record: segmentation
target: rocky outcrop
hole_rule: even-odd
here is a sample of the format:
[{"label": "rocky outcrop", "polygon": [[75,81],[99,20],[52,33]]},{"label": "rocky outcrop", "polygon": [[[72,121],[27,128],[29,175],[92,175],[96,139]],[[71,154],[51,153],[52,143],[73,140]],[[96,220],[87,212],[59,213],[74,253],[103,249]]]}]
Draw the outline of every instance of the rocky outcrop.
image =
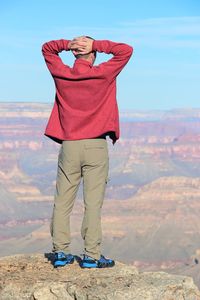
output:
[{"label": "rocky outcrop", "polygon": [[54,269],[51,263],[52,255],[47,253],[45,258],[43,254],[36,254],[32,255],[19,255],[0,258],[0,275],[1,279],[0,288],[0,300],[23,300],[27,299],[34,300],[90,300],[127,300],[131,299],[140,300],[200,300],[200,292],[194,284],[192,278],[184,276],[172,275],[162,272],[146,272],[140,273],[136,268],[116,262],[116,266],[110,269],[80,269],[78,262],[60,269]]}]

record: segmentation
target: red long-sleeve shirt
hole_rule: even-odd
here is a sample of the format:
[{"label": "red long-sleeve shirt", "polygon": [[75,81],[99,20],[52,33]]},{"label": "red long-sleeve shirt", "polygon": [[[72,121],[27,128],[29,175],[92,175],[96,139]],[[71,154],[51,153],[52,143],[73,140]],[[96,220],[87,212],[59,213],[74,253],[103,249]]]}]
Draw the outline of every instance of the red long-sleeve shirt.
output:
[{"label": "red long-sleeve shirt", "polygon": [[60,143],[64,140],[76,140],[97,137],[109,132],[114,144],[119,137],[119,120],[118,107],[116,99],[116,78],[130,58],[133,50],[131,46],[121,43],[112,42],[107,40],[95,40],[93,43],[93,51],[102,52],[109,54],[113,54],[113,57],[109,60],[96,66],[92,65],[87,61],[81,58],[76,59],[72,68],[64,64],[58,54],[64,50],[69,51],[68,45],[69,41],[61,39],[45,43],[42,47],[42,51],[48,68],[54,79],[56,90],[55,102],[45,131],[45,135]]}]

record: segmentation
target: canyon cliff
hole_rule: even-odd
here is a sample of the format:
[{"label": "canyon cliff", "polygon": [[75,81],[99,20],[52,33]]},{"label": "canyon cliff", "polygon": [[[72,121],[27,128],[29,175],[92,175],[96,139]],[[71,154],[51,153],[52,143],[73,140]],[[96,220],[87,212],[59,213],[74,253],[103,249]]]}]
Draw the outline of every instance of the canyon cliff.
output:
[{"label": "canyon cliff", "polygon": [[[199,188],[200,178],[200,109],[195,109],[167,111],[146,111],[124,112],[120,113],[121,125],[121,137],[114,147],[109,140],[110,168],[105,200],[102,212],[103,240],[104,253],[116,259],[135,266],[144,271],[164,270],[171,273],[186,274],[193,277],[195,283],[200,288],[199,264],[195,264],[200,248],[200,209],[199,200],[200,192]],[[51,215],[54,195],[59,145],[44,136],[44,131],[52,105],[39,103],[0,103],[0,110],[0,256],[4,256],[19,253],[46,252],[51,251],[51,238],[49,232],[49,226]],[[80,186],[72,216],[72,245],[74,253],[80,253],[82,249],[82,243],[80,235],[83,208],[82,197],[82,186]]]}]

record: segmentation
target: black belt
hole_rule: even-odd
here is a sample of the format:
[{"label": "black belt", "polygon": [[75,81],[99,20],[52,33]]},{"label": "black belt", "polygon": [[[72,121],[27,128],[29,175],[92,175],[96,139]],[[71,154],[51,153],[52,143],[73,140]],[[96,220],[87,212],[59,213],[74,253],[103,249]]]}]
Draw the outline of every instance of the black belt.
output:
[{"label": "black belt", "polygon": [[106,139],[106,135],[100,135],[102,136],[95,137],[92,139]]}]

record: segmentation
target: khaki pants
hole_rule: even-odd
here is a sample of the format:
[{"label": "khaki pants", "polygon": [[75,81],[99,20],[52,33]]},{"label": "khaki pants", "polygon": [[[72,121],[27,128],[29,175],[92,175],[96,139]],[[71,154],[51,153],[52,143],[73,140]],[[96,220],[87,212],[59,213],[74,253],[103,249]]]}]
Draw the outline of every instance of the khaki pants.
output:
[{"label": "khaki pants", "polygon": [[84,241],[84,253],[96,259],[99,259],[101,252],[100,247],[102,238],[101,225],[101,210],[104,198],[105,190],[108,174],[109,163],[107,141],[104,139],[99,138],[95,139],[87,139],[72,141],[63,141],[59,154],[58,161],[58,168],[56,189],[51,226],[51,233],[53,245],[53,251],[56,252],[61,251],[65,253],[70,253],[70,216],[81,179],[83,176],[83,195],[85,208],[81,231],[81,234]]}]

